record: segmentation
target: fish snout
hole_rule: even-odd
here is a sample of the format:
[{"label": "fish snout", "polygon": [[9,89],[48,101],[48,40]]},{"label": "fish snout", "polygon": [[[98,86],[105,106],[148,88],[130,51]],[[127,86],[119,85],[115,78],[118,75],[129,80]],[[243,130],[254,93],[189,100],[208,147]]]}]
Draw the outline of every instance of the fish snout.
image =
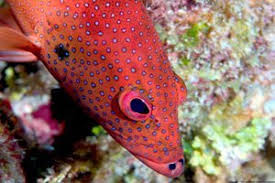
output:
[{"label": "fish snout", "polygon": [[168,177],[174,178],[179,176],[183,173],[184,169],[185,162],[183,157],[181,158],[176,161],[171,162],[167,163],[160,163],[154,162],[150,160],[146,159],[142,157],[138,157],[138,159],[139,159],[143,162],[148,166],[159,173]]}]

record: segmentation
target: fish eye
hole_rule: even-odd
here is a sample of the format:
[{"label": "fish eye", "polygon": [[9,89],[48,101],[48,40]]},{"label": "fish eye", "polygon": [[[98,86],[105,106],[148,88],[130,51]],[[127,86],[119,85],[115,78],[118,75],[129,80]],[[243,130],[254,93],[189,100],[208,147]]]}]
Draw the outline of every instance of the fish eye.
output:
[{"label": "fish eye", "polygon": [[149,110],[147,106],[141,99],[135,98],[130,102],[130,104],[132,111],[143,114],[148,114],[149,112]]},{"label": "fish eye", "polygon": [[149,118],[151,111],[151,107],[152,109],[150,102],[149,102],[142,96],[137,92],[136,91],[132,91],[126,90],[121,93],[118,100],[120,109],[123,113],[124,115],[130,119],[139,121],[148,119]]}]

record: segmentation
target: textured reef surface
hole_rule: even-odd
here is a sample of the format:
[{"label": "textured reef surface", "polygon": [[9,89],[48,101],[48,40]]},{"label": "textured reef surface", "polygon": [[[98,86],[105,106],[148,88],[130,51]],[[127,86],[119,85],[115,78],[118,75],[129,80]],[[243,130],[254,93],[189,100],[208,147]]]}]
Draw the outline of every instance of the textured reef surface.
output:
[{"label": "textured reef surface", "polygon": [[[180,75],[187,85],[188,95],[187,101],[179,108],[180,128],[186,161],[185,173],[178,178],[170,179],[156,173],[142,164],[119,145],[95,122],[91,122],[73,102],[66,95],[55,80],[48,72],[41,63],[15,64],[0,62],[0,182],[37,182],[41,183],[70,182],[127,182],[131,183],[146,182],[201,182],[256,181],[275,181],[275,57],[275,9],[274,0],[146,0],[145,4],[168,53],[170,61],[176,73]],[[5,2],[0,0],[0,7]]]}]

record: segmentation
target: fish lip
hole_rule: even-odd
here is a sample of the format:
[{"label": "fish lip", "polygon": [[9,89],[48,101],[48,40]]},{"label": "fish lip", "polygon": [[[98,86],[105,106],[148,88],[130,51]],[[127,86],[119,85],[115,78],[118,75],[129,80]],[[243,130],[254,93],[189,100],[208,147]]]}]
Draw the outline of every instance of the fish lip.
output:
[{"label": "fish lip", "polygon": [[[174,178],[179,176],[183,173],[184,169],[184,165],[182,165],[179,161],[179,160],[174,161],[170,162],[162,163],[158,163],[151,160],[150,160],[138,155],[135,155],[136,157],[146,165],[151,168],[155,171],[159,173],[160,174],[164,175],[168,177]],[[173,164],[175,163],[177,167],[175,170],[169,170],[168,167],[169,164]],[[184,159],[182,158],[184,157],[180,158],[178,159]]]}]

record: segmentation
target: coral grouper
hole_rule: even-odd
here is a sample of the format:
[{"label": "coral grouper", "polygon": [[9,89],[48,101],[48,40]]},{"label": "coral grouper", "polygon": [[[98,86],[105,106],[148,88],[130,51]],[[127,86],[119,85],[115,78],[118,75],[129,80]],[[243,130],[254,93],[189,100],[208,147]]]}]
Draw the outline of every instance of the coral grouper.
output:
[{"label": "coral grouper", "polygon": [[41,0],[37,1],[27,0],[6,0],[11,8],[2,8],[0,16],[0,60],[12,62],[27,62],[41,60],[55,78],[66,91],[92,118],[96,119],[115,140],[145,164],[161,174],[171,177],[179,176],[184,168],[184,158],[178,126],[178,107],[186,97],[186,88],[183,82],[172,70],[160,40],[142,2],[137,0]]}]

